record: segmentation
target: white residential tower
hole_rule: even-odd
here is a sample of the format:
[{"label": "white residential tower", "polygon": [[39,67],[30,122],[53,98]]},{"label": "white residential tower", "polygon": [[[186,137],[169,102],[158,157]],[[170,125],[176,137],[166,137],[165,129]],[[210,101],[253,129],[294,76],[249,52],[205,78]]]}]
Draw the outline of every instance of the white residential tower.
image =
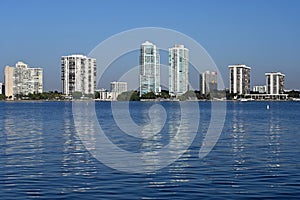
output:
[{"label": "white residential tower", "polygon": [[172,96],[179,96],[183,94],[188,91],[189,80],[188,77],[189,54],[189,50],[182,45],[174,45],[174,47],[170,48],[169,51],[169,94]]},{"label": "white residential tower", "polygon": [[228,66],[230,70],[230,87],[229,89],[231,94],[241,95],[250,94],[250,72],[251,68],[247,66],[242,64],[237,64],[239,65],[230,65]]},{"label": "white residential tower", "polygon": [[156,46],[152,43],[148,41],[147,41],[142,44],[141,43],[140,52],[140,61],[139,74],[140,96],[149,92],[152,92],[156,94],[160,93],[161,89],[160,88],[160,59],[158,50]]},{"label": "white residential tower", "polygon": [[15,67],[6,66],[5,69],[5,94],[9,99],[13,99],[17,95],[24,95],[42,93],[43,91],[43,69],[41,68],[30,68],[29,65],[22,62],[17,62],[15,66]]},{"label": "white residential tower", "polygon": [[71,95],[75,92],[81,92],[83,96],[84,95],[94,95],[96,87],[96,59],[92,58],[82,55],[71,55],[67,56],[62,56],[61,60],[62,72],[62,91],[64,95]]},{"label": "white residential tower", "polygon": [[266,79],[266,90],[267,94],[276,95],[285,93],[284,92],[284,81],[285,75],[279,72],[273,72],[271,73],[265,73]]}]

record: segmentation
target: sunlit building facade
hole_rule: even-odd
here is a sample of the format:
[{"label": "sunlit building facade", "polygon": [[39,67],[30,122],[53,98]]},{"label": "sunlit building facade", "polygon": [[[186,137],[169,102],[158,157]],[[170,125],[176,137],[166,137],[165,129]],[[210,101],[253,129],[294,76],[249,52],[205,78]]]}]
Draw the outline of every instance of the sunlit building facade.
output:
[{"label": "sunlit building facade", "polygon": [[161,92],[160,83],[160,59],[159,52],[156,46],[152,43],[148,41],[147,41],[142,44],[141,43],[140,52],[140,59],[139,76],[140,96],[149,92],[154,92],[152,93],[158,94]]},{"label": "sunlit building facade", "polygon": [[253,86],[253,91],[254,93],[258,93],[262,94],[266,93],[266,85],[262,85],[264,86]]},{"label": "sunlit building facade", "polygon": [[4,71],[5,75],[5,96],[9,99],[13,99],[14,95],[14,89],[13,91],[14,81],[14,67],[8,66],[6,66]]},{"label": "sunlit building facade", "polygon": [[174,47],[170,48],[169,51],[169,94],[172,96],[179,96],[183,94],[188,91],[189,80],[188,77],[189,54],[189,50],[182,45],[174,45]]},{"label": "sunlit building facade", "polygon": [[17,62],[15,66],[15,67],[6,66],[5,69],[5,83],[6,87],[5,92],[6,97],[13,99],[16,95],[22,95],[35,94],[42,93],[43,91],[43,69],[41,68],[30,68],[29,65],[22,62]]},{"label": "sunlit building facade", "polygon": [[285,93],[284,92],[284,83],[285,75],[280,72],[273,72],[271,73],[265,73],[266,79],[266,90],[267,94],[276,95]]},{"label": "sunlit building facade", "polygon": [[230,65],[228,66],[230,70],[230,86],[229,90],[231,94],[241,95],[250,94],[250,72],[251,68],[247,66],[242,64],[237,64],[239,65]]},{"label": "sunlit building facade", "polygon": [[62,91],[64,95],[71,95],[75,92],[79,92],[83,95],[94,95],[96,87],[96,59],[92,58],[82,55],[70,55],[68,56],[62,56],[61,60],[62,74]]},{"label": "sunlit building facade", "polygon": [[115,81],[110,83],[111,88],[111,92],[115,92],[121,94],[122,92],[126,92],[127,90],[127,82],[119,82]]}]

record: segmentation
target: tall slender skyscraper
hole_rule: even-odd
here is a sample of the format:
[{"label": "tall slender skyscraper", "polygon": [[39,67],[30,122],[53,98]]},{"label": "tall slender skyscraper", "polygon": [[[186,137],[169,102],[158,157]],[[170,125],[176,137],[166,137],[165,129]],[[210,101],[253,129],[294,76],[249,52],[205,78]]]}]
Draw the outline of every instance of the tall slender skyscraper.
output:
[{"label": "tall slender skyscraper", "polygon": [[62,70],[62,90],[64,95],[71,95],[75,92],[80,92],[84,95],[94,95],[94,94],[96,87],[96,59],[87,57],[88,56],[80,55],[70,55],[68,56],[62,56],[61,60]]},{"label": "tall slender skyscraper", "polygon": [[174,47],[170,48],[169,51],[169,94],[172,96],[179,96],[183,94],[188,91],[188,86],[189,82],[188,75],[188,66],[189,64],[188,49],[183,46],[185,45],[174,45]]},{"label": "tall slender skyscraper", "polygon": [[13,79],[14,73],[14,67],[6,66],[5,69],[5,96],[8,98],[13,99],[14,95],[13,91],[14,81],[14,77]]},{"label": "tall slender skyscraper", "polygon": [[239,65],[230,65],[228,66],[230,70],[230,93],[239,95],[250,94],[250,72],[251,68],[245,65],[237,64]]},{"label": "tall slender skyscraper", "polygon": [[284,79],[285,75],[279,72],[274,72],[272,73],[265,73],[266,79],[266,90],[267,94],[276,95],[285,93],[284,92]]},{"label": "tall slender skyscraper", "polygon": [[160,88],[160,59],[158,50],[156,46],[152,43],[148,41],[144,42],[146,43],[141,44],[140,51],[140,63],[139,74],[140,92],[140,96],[141,96],[146,93],[151,92],[155,93],[156,94],[160,93],[161,89]]}]

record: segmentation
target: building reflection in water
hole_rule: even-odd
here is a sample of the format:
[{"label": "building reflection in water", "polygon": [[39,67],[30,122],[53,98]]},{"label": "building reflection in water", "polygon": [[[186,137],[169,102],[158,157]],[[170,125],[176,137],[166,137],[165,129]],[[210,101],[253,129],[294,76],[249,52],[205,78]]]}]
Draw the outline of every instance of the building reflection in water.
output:
[{"label": "building reflection in water", "polygon": [[246,146],[247,141],[246,140],[248,131],[246,126],[246,122],[244,119],[243,113],[244,111],[239,108],[240,107],[234,105],[232,112],[233,112],[232,121],[231,141],[232,151],[232,157],[233,155],[232,162],[233,162],[232,167],[233,179],[231,183],[233,188],[238,188],[242,187],[242,186],[239,180],[247,173],[244,173],[248,170],[248,166],[246,158],[245,159],[246,155],[245,151],[247,151]]},{"label": "building reflection in water", "polygon": [[244,118],[240,115],[242,115],[242,110],[241,112],[238,108],[234,108],[233,112],[232,131],[231,135],[232,139],[232,148],[234,160],[233,170],[236,172],[236,176],[240,176],[239,172],[246,169],[244,165],[245,161],[244,157],[245,157],[244,153],[245,147],[245,138],[246,134],[245,127],[245,123]]},{"label": "building reflection in water", "polygon": [[[4,166],[6,170],[5,173],[5,178],[4,183],[8,186],[17,188],[24,184],[33,183],[41,181],[44,174],[43,169],[45,161],[42,156],[44,150],[43,137],[43,126],[41,113],[37,112],[35,108],[25,110],[11,107],[8,106],[5,114],[4,123],[4,130],[3,135],[5,135],[4,153],[5,157]],[[35,183],[31,186],[22,192],[27,194],[29,198],[41,196],[42,191]],[[25,106],[29,107],[34,105],[29,104]]]},{"label": "building reflection in water", "polygon": [[[85,147],[82,143],[80,139],[76,134],[76,129],[74,128],[74,124],[72,116],[72,111],[70,107],[65,107],[63,121],[64,119],[64,129],[62,134],[63,146],[63,156],[61,162],[61,176],[66,178],[66,179],[75,177],[82,178],[82,176],[91,179],[96,178],[96,174],[97,172],[96,167],[91,158]],[[73,184],[60,189],[62,189],[61,193],[79,192],[83,192],[91,189],[89,182],[71,182]],[[89,139],[88,142],[92,142],[96,140],[93,137],[93,131],[91,131],[92,127],[92,122],[88,120],[79,121],[80,124],[78,124]],[[89,147],[95,146],[94,144],[90,144]],[[86,112],[82,114],[87,114]]]},{"label": "building reflection in water", "polygon": [[[190,132],[190,123],[188,119],[192,116],[190,112],[181,112],[180,108],[173,109],[167,111],[169,116],[164,129],[160,133],[156,135],[150,140],[144,140],[143,146],[156,151],[144,151],[144,160],[149,164],[145,166],[151,171],[152,165],[158,165],[164,158],[158,153],[161,148],[165,148],[167,144],[168,152],[168,157],[164,159],[175,159],[175,157],[171,157],[178,154],[178,151],[181,151],[182,156],[177,159],[163,170],[167,170],[167,173],[163,176],[167,176],[162,179],[154,178],[150,176],[147,179],[149,187],[162,188],[171,186],[176,186],[180,183],[189,181],[186,171],[189,166],[188,160],[191,156],[190,152],[184,147],[189,147],[193,138],[193,133]],[[147,172],[148,176],[149,175],[154,175],[161,172],[159,171],[152,172]],[[148,134],[146,129],[142,134]]]},{"label": "building reflection in water", "polygon": [[280,125],[280,120],[278,114],[271,111],[270,115],[269,126],[269,131],[267,140],[268,144],[268,162],[267,164],[270,172],[280,167],[280,151],[281,153],[280,144],[280,140],[282,129]]},{"label": "building reflection in water", "polygon": [[[282,128],[280,124],[280,117],[276,111],[266,110],[261,111],[261,117],[256,116],[258,111],[251,113],[237,106],[233,108],[232,129],[231,135],[232,143],[232,150],[234,162],[233,167],[234,176],[235,180],[239,180],[241,177],[249,175],[249,170],[254,170],[262,176],[266,173],[266,176],[275,176],[279,175],[275,172],[280,166],[280,139],[282,131]],[[237,182],[232,186],[239,187],[238,182]],[[252,120],[250,123],[248,120],[249,114]],[[255,160],[255,165],[252,164]]]},{"label": "building reflection in water", "polygon": [[[104,164],[114,169],[127,172],[139,173],[143,173],[157,170],[167,166],[175,161],[188,149],[196,134],[196,131],[192,132],[190,130],[197,130],[198,124],[194,122],[199,119],[198,105],[197,103],[191,104],[180,103],[180,124],[175,136],[171,137],[168,134],[168,130],[164,130],[168,125],[166,124],[161,132],[157,132],[158,127],[155,126],[162,124],[155,120],[159,120],[164,121],[161,116],[162,106],[154,104],[155,109],[150,112],[154,112],[148,117],[147,116],[148,124],[142,127],[140,138],[136,138],[132,137],[127,140],[127,137],[122,135],[128,135],[128,133],[123,133],[117,137],[121,138],[123,137],[123,143],[127,143],[127,149],[122,148],[118,145],[122,140],[118,139],[116,144],[113,139],[112,141],[110,135],[119,134],[115,132],[121,132],[114,124],[110,124],[110,127],[100,125],[98,121],[93,118],[97,118],[93,102],[86,106],[82,103],[77,103],[73,105],[73,114],[76,130],[82,142],[94,157]],[[143,113],[137,117],[145,118],[150,109],[145,105],[138,105],[139,113]],[[140,144],[138,149],[135,148],[136,144]],[[167,135],[169,141],[165,140]],[[193,106],[193,105],[197,105],[197,109]],[[106,123],[110,122],[108,118]]]}]

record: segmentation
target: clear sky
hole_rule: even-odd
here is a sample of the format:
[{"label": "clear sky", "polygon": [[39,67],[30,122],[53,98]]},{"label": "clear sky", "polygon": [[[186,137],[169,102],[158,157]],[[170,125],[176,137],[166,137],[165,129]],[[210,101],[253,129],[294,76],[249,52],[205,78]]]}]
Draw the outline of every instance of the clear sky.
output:
[{"label": "clear sky", "polygon": [[177,30],[193,38],[203,46],[213,58],[222,74],[226,86],[228,86],[228,64],[243,63],[252,67],[251,76],[251,85],[264,84],[265,80],[264,73],[268,71],[280,71],[286,75],[286,89],[300,89],[300,11],[300,0],[253,0],[249,1],[237,0],[157,0],[109,0],[103,1],[77,0],[0,0],[0,81],[4,82],[4,65],[13,65],[19,60],[26,61],[31,67],[44,67],[44,90],[61,90],[61,83],[60,79],[61,73],[60,56],[75,53],[87,54],[99,43],[112,35],[129,29],[141,27],[162,27]]}]

